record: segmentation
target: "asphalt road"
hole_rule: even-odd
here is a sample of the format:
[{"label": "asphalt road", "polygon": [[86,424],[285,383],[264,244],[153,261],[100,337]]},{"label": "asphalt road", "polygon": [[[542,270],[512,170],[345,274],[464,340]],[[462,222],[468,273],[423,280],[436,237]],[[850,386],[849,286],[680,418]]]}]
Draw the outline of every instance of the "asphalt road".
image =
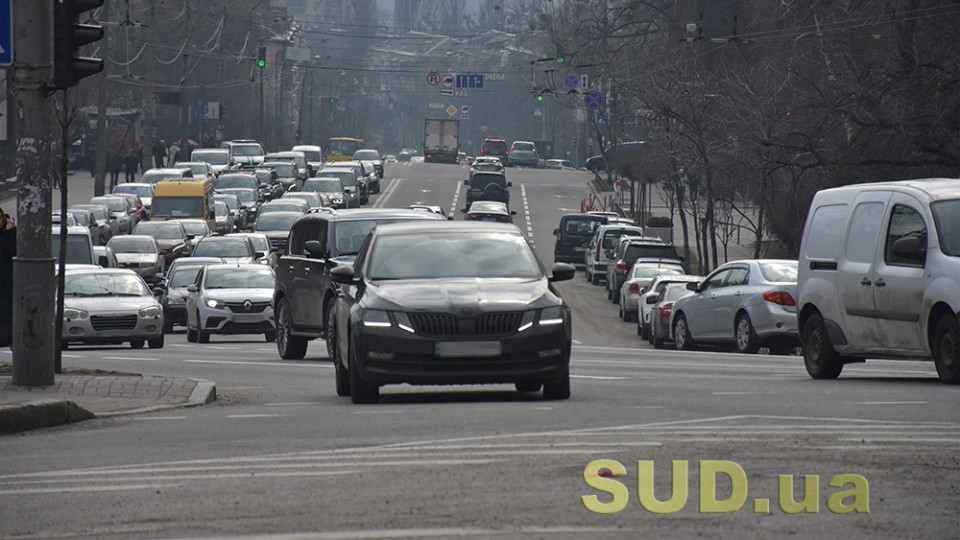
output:
[{"label": "asphalt road", "polygon": [[[386,387],[377,406],[357,406],[337,396],[323,341],[312,342],[303,361],[280,361],[274,345],[253,338],[214,336],[209,344],[188,344],[182,331],[168,337],[163,350],[73,347],[64,353],[64,365],[202,378],[217,381],[219,401],[205,407],[105,419],[0,438],[0,538],[168,538],[177,537],[356,538],[495,537],[566,538],[709,537],[714,538],[957,538],[960,527],[960,391],[938,382],[932,363],[883,361],[848,366],[837,381],[813,381],[806,375],[801,358],[654,350],[636,335],[634,323],[622,323],[603,290],[579,278],[558,285],[574,309],[572,398],[551,403],[505,386],[459,387]],[[578,210],[588,175],[571,171],[508,170],[517,225],[531,235],[545,263],[552,262],[552,231],[562,212]],[[402,206],[418,201],[456,210],[466,170],[452,165],[388,166],[382,194],[371,197],[371,205]],[[672,483],[672,463],[689,474]],[[653,498],[641,485],[654,484]]]}]

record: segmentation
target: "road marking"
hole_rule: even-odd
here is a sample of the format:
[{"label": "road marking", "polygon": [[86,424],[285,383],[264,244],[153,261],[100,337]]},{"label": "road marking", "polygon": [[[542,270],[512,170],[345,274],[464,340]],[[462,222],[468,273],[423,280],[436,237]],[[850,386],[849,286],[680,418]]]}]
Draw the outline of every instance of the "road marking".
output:
[{"label": "road marking", "polygon": [[369,411],[353,411],[353,414],[398,414],[403,411],[397,410],[371,410]]},{"label": "road marking", "polygon": [[265,403],[264,406],[267,407],[293,406],[308,406],[317,405],[317,403],[309,402],[290,402],[288,403]]},{"label": "road marking", "polygon": [[713,392],[712,394],[717,396],[730,395],[740,396],[741,395],[759,395],[772,394],[776,394],[779,392]]},{"label": "road marking", "polygon": [[332,364],[296,364],[286,363],[279,360],[275,362],[260,362],[238,361],[214,360],[200,360],[195,359],[191,360],[184,360],[185,363],[214,364],[239,365],[261,366],[274,367],[294,367],[315,368],[319,368],[323,367],[328,368],[333,368]]},{"label": "road marking", "polygon": [[107,357],[102,357],[102,359],[107,360],[114,360],[135,361],[158,361],[158,358],[132,357],[116,357],[111,356]]},{"label": "road marking", "polygon": [[451,217],[455,216],[457,212],[457,208],[459,197],[461,192],[461,188],[462,184],[458,182],[456,183],[456,187],[454,195],[448,215]]},{"label": "road marking", "polygon": [[178,420],[184,420],[188,417],[184,416],[165,416],[151,417],[147,416],[143,417],[134,415],[127,417],[135,420],[150,421],[155,421]]},{"label": "road marking", "polygon": [[580,375],[570,375],[571,378],[585,379],[602,380],[625,380],[630,379],[630,377],[608,376],[602,376]]},{"label": "road marking", "polygon": [[532,247],[536,248],[533,233],[532,222],[530,217],[530,213],[525,184],[521,184],[520,188],[521,188],[522,203],[524,208],[524,216],[527,226],[526,228],[527,232],[527,237]]},{"label": "road marking", "polygon": [[228,415],[227,418],[237,419],[260,418],[270,418],[284,416],[279,414],[239,414],[235,415]]},{"label": "road marking", "polygon": [[929,403],[925,401],[890,401],[886,402],[878,401],[872,402],[854,402],[855,405],[924,405]]},{"label": "road marking", "polygon": [[379,195],[376,201],[370,206],[376,208],[384,207],[391,196],[392,196],[393,192],[397,190],[404,179],[402,178],[394,178],[389,184]]}]

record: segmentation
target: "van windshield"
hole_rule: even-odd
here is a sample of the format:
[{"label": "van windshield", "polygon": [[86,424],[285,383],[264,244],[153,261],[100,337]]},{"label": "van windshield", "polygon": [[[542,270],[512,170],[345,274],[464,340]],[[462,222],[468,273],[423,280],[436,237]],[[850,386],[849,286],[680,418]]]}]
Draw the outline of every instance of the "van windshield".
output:
[{"label": "van windshield", "polygon": [[153,197],[151,213],[152,217],[170,218],[191,217],[204,217],[204,197],[199,197],[163,196],[163,197]]},{"label": "van windshield", "polygon": [[960,257],[960,199],[954,199],[935,202],[931,204],[931,210],[933,214],[938,237],[940,241],[940,247],[942,252],[949,256],[956,257]]}]

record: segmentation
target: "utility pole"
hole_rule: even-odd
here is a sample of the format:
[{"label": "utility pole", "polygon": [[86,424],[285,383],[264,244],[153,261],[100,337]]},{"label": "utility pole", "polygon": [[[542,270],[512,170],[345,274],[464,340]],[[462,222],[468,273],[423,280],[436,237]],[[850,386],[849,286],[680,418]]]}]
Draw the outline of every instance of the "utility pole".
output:
[{"label": "utility pole", "polygon": [[[97,141],[95,163],[96,172],[95,176],[94,195],[99,196],[106,194],[106,161],[108,148],[107,127],[107,116],[108,84],[109,80],[105,64],[104,69],[99,79],[97,117]],[[101,58],[108,58],[110,40],[105,35],[101,45]],[[104,2],[101,12],[101,20],[108,21],[111,2]]]},{"label": "utility pole", "polygon": [[48,98],[48,84],[52,79],[52,51],[53,1],[14,0],[14,40],[16,44],[13,87],[19,109],[17,163],[18,174],[17,237],[17,256],[13,263],[13,287],[14,293],[12,351],[12,384],[27,386],[46,386],[54,384],[54,359],[57,337],[54,333],[56,307],[51,294],[56,288],[54,259],[51,255],[51,141],[51,104]]}]

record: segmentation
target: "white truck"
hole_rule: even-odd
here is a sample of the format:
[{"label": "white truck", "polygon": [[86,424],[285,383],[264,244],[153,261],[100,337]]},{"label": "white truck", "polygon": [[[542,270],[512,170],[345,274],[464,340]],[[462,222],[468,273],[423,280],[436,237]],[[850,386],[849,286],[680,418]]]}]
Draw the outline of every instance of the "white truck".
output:
[{"label": "white truck", "polygon": [[459,146],[459,120],[443,119],[426,119],[425,122],[423,151],[424,161],[429,162],[451,163],[456,164],[458,160]]}]

